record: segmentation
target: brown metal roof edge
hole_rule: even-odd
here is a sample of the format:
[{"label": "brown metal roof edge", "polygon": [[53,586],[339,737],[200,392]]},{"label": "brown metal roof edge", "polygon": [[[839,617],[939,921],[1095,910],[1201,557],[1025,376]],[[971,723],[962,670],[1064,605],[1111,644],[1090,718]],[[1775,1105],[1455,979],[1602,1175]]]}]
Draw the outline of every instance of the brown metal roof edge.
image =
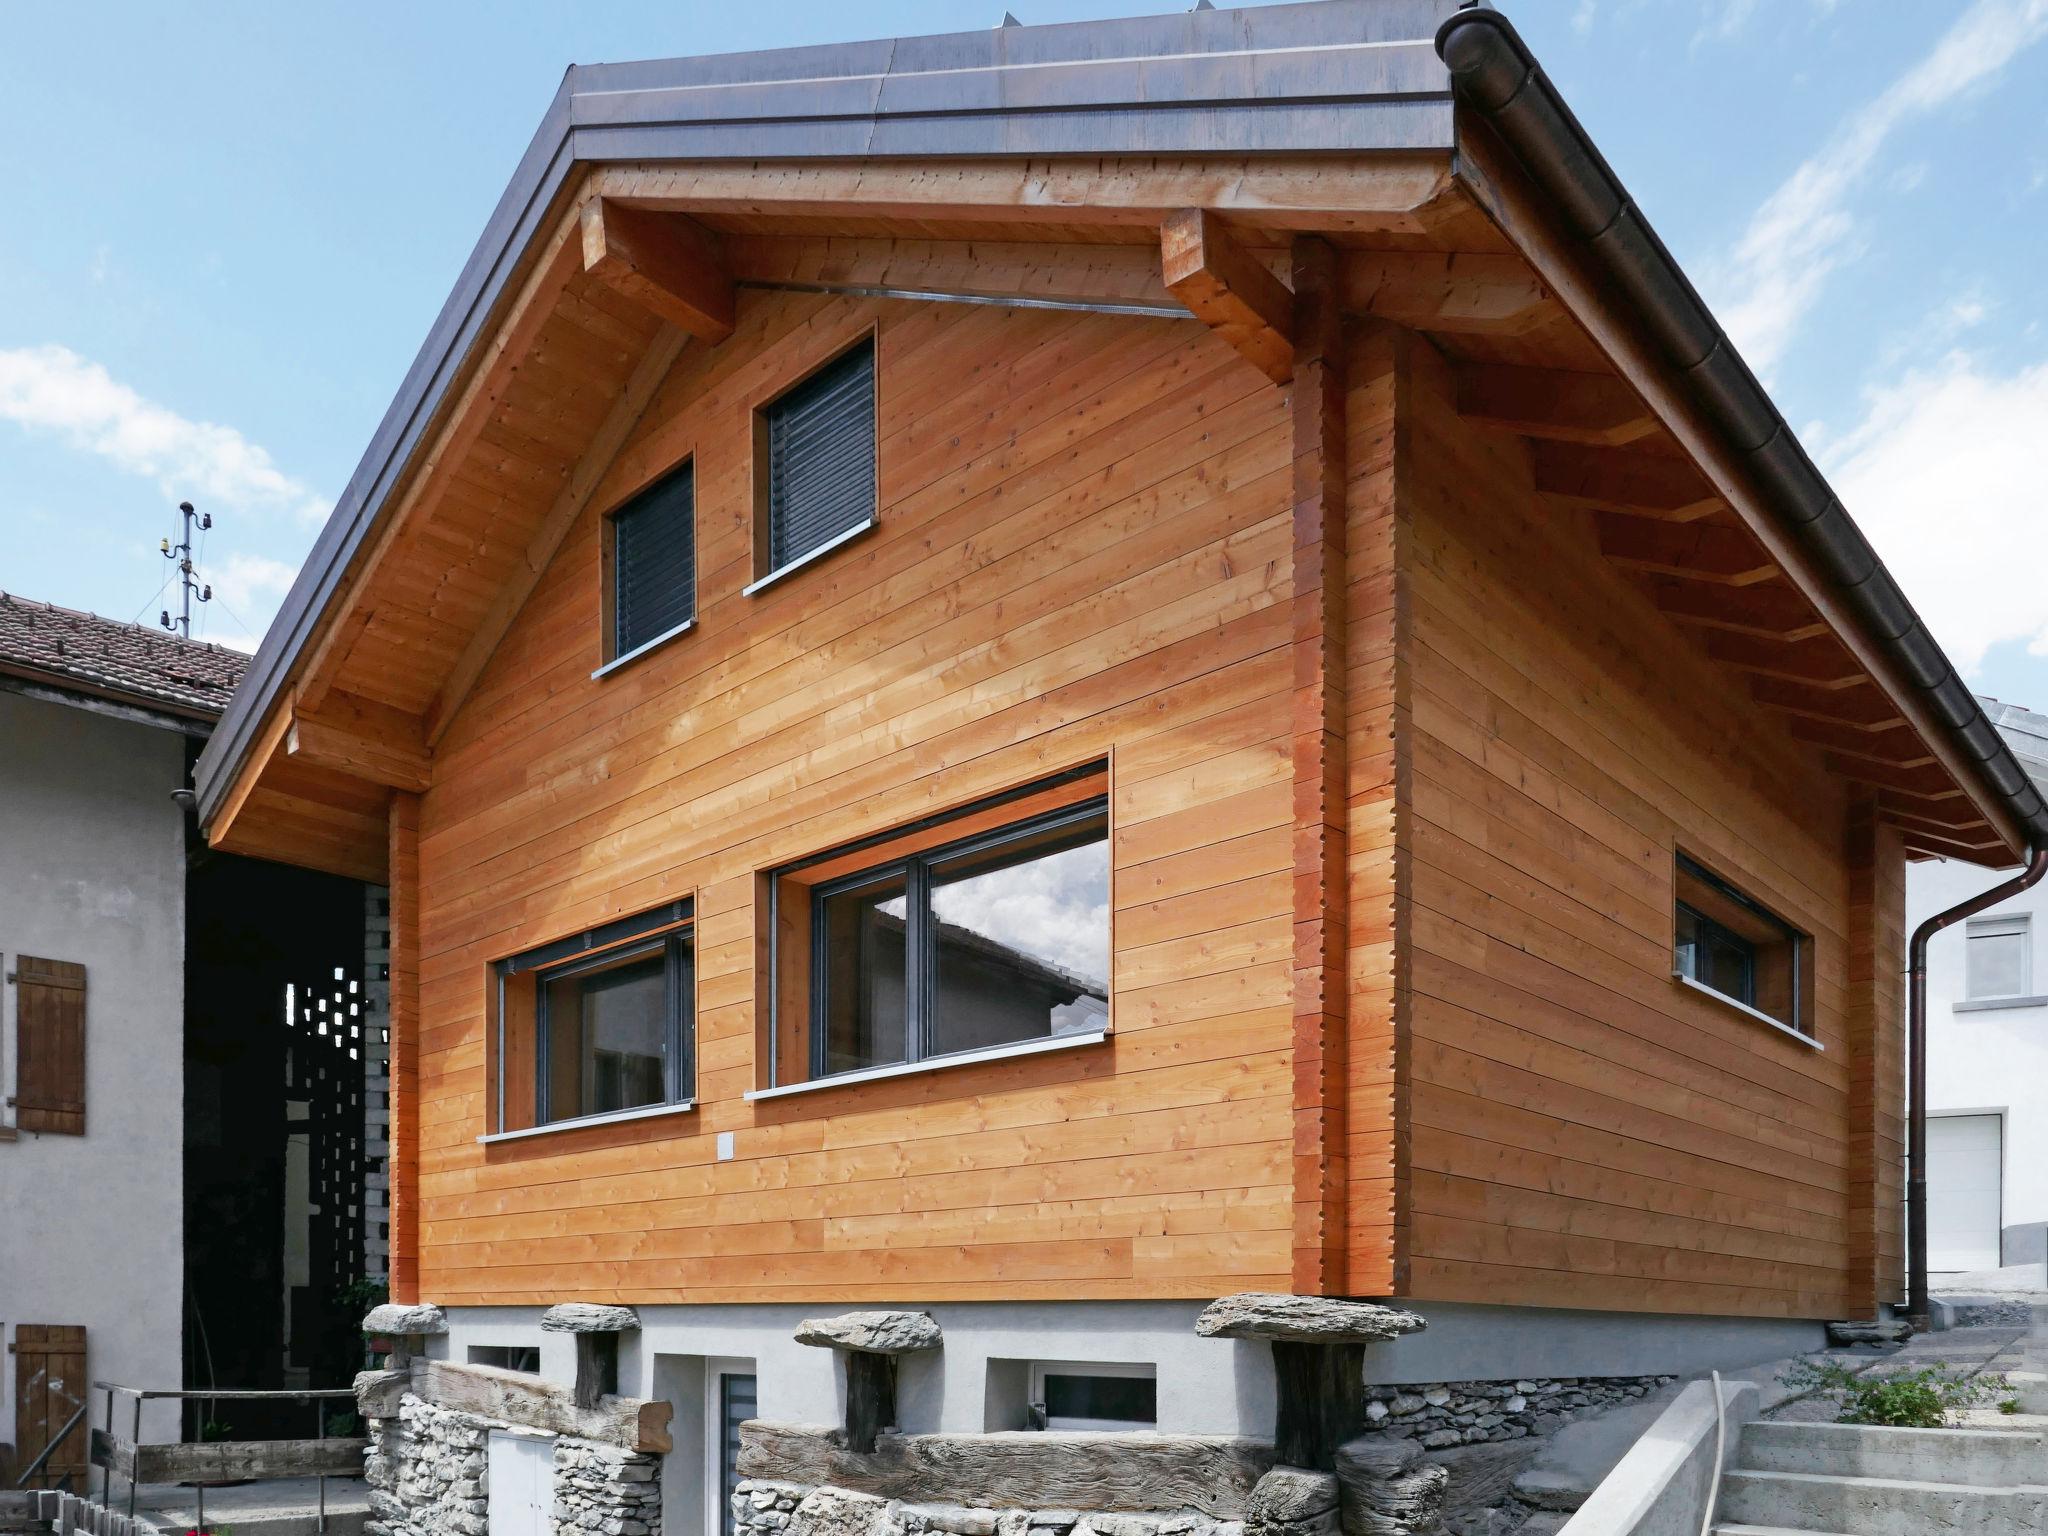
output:
[{"label": "brown metal roof edge", "polygon": [[1455,99],[1489,123],[1558,212],[1565,228],[1610,280],[1617,302],[1632,305],[1643,327],[1677,375],[1687,382],[1702,413],[1740,454],[1785,534],[1807,555],[1884,654],[1891,658],[1959,749],[2037,847],[2048,846],[2048,802],[2039,791],[1713,316],[1513,27],[1499,12],[1474,6],[1447,19],[1437,33],[1436,47],[1450,72]]}]

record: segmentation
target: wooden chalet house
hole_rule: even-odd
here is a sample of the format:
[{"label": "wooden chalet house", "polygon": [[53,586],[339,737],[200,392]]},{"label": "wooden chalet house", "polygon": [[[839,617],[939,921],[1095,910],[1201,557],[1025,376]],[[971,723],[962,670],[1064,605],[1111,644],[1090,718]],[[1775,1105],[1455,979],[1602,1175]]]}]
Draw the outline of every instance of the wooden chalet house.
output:
[{"label": "wooden chalet house", "polygon": [[1648,1373],[1778,1355],[1900,1296],[1902,878],[1916,855],[2009,865],[2048,827],[2048,809],[1613,174],[1502,17],[1436,0],[1337,1],[572,69],[197,771],[213,844],[390,884],[394,1296],[444,1308],[446,1361],[573,1372],[539,1310],[569,1300],[635,1308],[619,1389],[672,1402],[717,1512],[726,1422],[836,1419],[835,1355],[792,1342],[797,1320],[859,1305],[931,1309],[945,1344],[905,1364],[896,1416],[905,1431],[984,1432],[1038,1422],[1257,1432],[1273,1391],[1266,1355],[1190,1332],[1205,1302],[1244,1290],[1399,1299],[1431,1327],[1370,1354],[1378,1381]]}]

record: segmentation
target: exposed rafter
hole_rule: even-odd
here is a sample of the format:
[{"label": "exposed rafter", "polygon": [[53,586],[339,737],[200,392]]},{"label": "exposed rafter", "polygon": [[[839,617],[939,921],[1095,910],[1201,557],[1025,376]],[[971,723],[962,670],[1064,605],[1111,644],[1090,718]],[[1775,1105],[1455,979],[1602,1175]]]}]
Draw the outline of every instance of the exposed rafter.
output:
[{"label": "exposed rafter", "polygon": [[1460,414],[1476,423],[1533,438],[1596,446],[1617,446],[1636,441],[1657,430],[1656,418],[1629,387],[1613,375],[1540,368],[1470,363],[1457,371],[1457,403]]},{"label": "exposed rafter", "polygon": [[1648,453],[1540,441],[1530,444],[1535,490],[1548,504],[1627,514],[1680,523],[1694,522],[1727,510],[1727,504],[1698,472],[1685,460]]},{"label": "exposed rafter", "polygon": [[1852,780],[1913,795],[1927,802],[1961,801],[1964,794],[1939,766],[1923,768],[1902,768],[1865,758],[1829,753],[1824,761],[1830,770]]},{"label": "exposed rafter", "polygon": [[1775,582],[1736,589],[1673,579],[1658,579],[1647,584],[1652,601],[1673,620],[1689,626],[1788,641],[1814,638],[1829,633],[1826,625],[1799,594]]},{"label": "exposed rafter", "polygon": [[1287,383],[1293,376],[1294,295],[1269,269],[1245,252],[1215,214],[1205,209],[1178,209],[1163,222],[1161,232],[1161,268],[1165,286],[1195,315],[1276,383]]},{"label": "exposed rafter", "polygon": [[1795,738],[1845,755],[1864,757],[1902,767],[1930,766],[1938,762],[1900,721],[1872,728],[1794,715],[1788,721],[1788,729]]},{"label": "exposed rafter", "polygon": [[736,303],[732,280],[721,261],[716,239],[690,219],[627,207],[600,197],[591,199],[582,209],[580,230],[583,270],[683,331],[714,345],[730,336],[735,325]]},{"label": "exposed rafter", "polygon": [[1904,723],[1893,704],[1874,686],[1828,689],[1774,677],[1758,676],[1751,679],[1751,692],[1760,702],[1792,714],[1868,728],[1878,728]]},{"label": "exposed rafter", "polygon": [[1607,558],[1627,568],[1696,581],[1745,587],[1775,579],[1779,568],[1752,538],[1735,528],[1707,523],[1681,524],[1602,511],[1595,514],[1600,549]]},{"label": "exposed rafter", "polygon": [[1852,657],[1830,637],[1791,643],[1729,633],[1712,633],[1706,639],[1706,649],[1715,659],[1751,673],[1808,684],[1832,691],[1852,687],[1866,681],[1866,676]]}]

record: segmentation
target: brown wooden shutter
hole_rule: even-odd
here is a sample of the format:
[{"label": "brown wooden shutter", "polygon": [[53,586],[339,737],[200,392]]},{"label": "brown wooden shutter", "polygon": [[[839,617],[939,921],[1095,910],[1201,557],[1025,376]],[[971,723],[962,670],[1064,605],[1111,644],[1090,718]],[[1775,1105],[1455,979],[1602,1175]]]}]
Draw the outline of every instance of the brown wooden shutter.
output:
[{"label": "brown wooden shutter", "polygon": [[[18,1324],[10,1351],[14,1357],[16,1466],[26,1467],[64,1426],[85,1400],[88,1387],[86,1330],[83,1326]],[[57,1489],[68,1475],[70,1491],[84,1493],[86,1485],[88,1430],[82,1419],[53,1451],[30,1486]]]},{"label": "brown wooden shutter", "polygon": [[17,1080],[13,1101],[17,1109],[16,1125],[20,1131],[80,1135],[85,1131],[86,975],[84,965],[19,954],[16,968]]}]

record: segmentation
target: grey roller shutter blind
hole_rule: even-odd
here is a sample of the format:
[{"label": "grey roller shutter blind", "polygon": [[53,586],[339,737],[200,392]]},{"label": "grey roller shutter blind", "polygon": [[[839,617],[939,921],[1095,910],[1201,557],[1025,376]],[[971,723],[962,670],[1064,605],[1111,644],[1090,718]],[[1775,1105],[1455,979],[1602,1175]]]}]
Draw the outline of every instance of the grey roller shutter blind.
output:
[{"label": "grey roller shutter blind", "polygon": [[790,390],[767,408],[769,497],[769,568],[776,571],[872,518],[876,504],[874,347],[871,339],[849,351]]},{"label": "grey roller shutter blind", "polygon": [[641,493],[614,514],[615,624],[615,655],[623,656],[693,618],[695,581],[693,464],[687,464]]}]

